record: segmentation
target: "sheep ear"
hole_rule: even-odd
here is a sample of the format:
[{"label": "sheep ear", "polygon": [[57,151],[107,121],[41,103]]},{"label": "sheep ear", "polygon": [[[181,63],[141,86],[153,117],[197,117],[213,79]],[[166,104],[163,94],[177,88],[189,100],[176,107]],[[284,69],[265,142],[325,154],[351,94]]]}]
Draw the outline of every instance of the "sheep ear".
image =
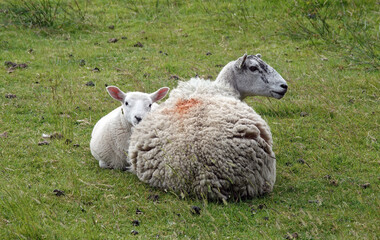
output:
[{"label": "sheep ear", "polygon": [[245,67],[247,56],[246,52],[239,60],[241,59],[241,61],[238,66],[240,68],[238,69],[243,69]]},{"label": "sheep ear", "polygon": [[168,92],[170,89],[168,87],[165,87],[161,88],[155,92],[151,94],[150,95],[150,96],[152,100],[152,102],[156,102],[160,100],[165,97]]},{"label": "sheep ear", "polygon": [[121,91],[118,87],[113,86],[109,86],[106,88],[111,97],[119,101],[123,101],[125,97],[125,93]]},{"label": "sheep ear", "polygon": [[255,57],[261,58],[263,56],[259,53],[255,55],[257,56]]}]

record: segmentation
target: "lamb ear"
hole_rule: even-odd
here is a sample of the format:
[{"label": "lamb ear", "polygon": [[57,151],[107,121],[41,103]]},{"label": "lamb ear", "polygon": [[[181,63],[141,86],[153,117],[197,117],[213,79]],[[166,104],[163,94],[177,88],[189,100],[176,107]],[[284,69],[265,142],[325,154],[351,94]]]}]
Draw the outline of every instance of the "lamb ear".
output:
[{"label": "lamb ear", "polygon": [[257,56],[255,57],[261,58],[263,56],[259,53],[255,55]]},{"label": "lamb ear", "polygon": [[109,86],[106,88],[111,97],[119,101],[123,101],[125,97],[125,93],[118,88],[118,87],[113,86]]},{"label": "lamb ear", "polygon": [[155,92],[151,94],[150,95],[150,96],[152,100],[152,102],[156,102],[160,100],[165,97],[168,92],[171,89],[167,87],[162,87],[164,88],[161,88]]},{"label": "lamb ear", "polygon": [[247,56],[246,52],[241,58],[242,58],[241,63],[240,61],[239,67],[240,69],[244,68],[247,57]]}]

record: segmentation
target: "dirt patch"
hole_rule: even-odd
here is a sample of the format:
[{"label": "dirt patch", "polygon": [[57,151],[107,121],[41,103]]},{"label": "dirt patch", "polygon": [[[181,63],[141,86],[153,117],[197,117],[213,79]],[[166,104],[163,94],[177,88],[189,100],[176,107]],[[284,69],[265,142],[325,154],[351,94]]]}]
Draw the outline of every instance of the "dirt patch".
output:
[{"label": "dirt patch", "polygon": [[175,80],[179,80],[179,77],[176,75],[172,75],[172,77],[171,75],[169,79]]},{"label": "dirt patch", "polygon": [[0,138],[7,138],[8,136],[8,132],[4,132],[0,134]]},{"label": "dirt patch", "polygon": [[5,64],[5,66],[9,67],[8,68],[7,72],[10,73],[14,72],[16,68],[22,68],[20,69],[26,68],[29,66],[25,63],[18,64],[10,61],[6,61]]},{"label": "dirt patch", "polygon": [[370,187],[370,183],[367,183],[359,185],[364,189],[369,188]]},{"label": "dirt patch", "polygon": [[88,86],[92,86],[91,87],[96,85],[91,81],[88,82],[84,85]]},{"label": "dirt patch", "polygon": [[14,94],[6,94],[5,97],[6,98],[10,99],[18,97]]},{"label": "dirt patch", "polygon": [[201,208],[197,206],[192,206],[190,210],[190,212],[194,215],[200,215],[201,213]]},{"label": "dirt patch", "polygon": [[115,43],[119,40],[116,38],[110,38],[108,41],[108,43]]},{"label": "dirt patch", "polygon": [[6,61],[5,64],[5,66],[12,68],[26,68],[29,66],[25,63],[18,64],[10,61]]},{"label": "dirt patch", "polygon": [[43,142],[39,142],[38,145],[41,146],[45,145],[49,145],[49,142],[47,141],[41,141]]},{"label": "dirt patch", "polygon": [[142,48],[144,46],[141,42],[137,42],[137,43],[133,45],[133,47],[137,47]]},{"label": "dirt patch", "polygon": [[65,195],[64,191],[56,189],[53,191],[55,195],[59,197],[60,196],[65,196]]}]

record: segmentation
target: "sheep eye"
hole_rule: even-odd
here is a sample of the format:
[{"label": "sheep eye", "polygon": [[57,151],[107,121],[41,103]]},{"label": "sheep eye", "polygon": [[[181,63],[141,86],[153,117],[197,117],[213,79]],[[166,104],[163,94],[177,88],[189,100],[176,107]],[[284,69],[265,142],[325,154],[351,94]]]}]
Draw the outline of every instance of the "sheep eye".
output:
[{"label": "sheep eye", "polygon": [[125,105],[128,106],[128,102],[125,102]]},{"label": "sheep eye", "polygon": [[251,66],[250,65],[249,70],[253,72],[258,70],[259,69],[255,66]]},{"label": "sheep eye", "polygon": [[149,104],[149,108],[151,108],[152,104]]}]

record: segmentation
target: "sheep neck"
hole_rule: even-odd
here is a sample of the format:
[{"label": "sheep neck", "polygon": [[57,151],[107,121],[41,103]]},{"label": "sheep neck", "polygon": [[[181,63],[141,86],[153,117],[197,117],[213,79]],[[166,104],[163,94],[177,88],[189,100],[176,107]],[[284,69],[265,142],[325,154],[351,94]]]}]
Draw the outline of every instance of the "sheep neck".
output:
[{"label": "sheep neck", "polygon": [[220,84],[223,85],[228,86],[231,91],[232,94],[236,96],[237,96],[238,99],[243,100],[244,96],[239,92],[236,83],[236,76],[234,70],[234,65],[235,61],[231,62],[224,67],[218,75],[215,81],[216,84]]},{"label": "sheep neck", "polygon": [[132,124],[128,122],[124,115],[125,113],[125,112],[121,106],[120,108],[121,110],[119,114],[121,126],[125,128],[132,128],[133,126]]}]

